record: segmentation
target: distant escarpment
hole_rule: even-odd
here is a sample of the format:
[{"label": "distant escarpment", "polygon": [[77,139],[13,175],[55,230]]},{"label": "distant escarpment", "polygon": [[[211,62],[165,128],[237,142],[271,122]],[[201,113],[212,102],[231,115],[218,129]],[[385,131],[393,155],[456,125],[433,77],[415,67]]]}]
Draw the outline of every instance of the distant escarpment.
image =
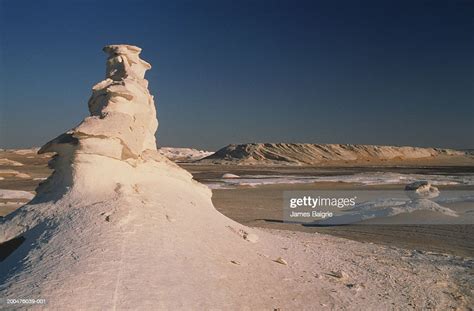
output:
[{"label": "distant escarpment", "polygon": [[291,143],[249,143],[247,144],[231,144],[219,150],[213,154],[199,161],[201,163],[249,165],[308,165],[312,166],[325,165],[338,165],[342,164],[353,165],[371,165],[375,164],[386,165],[420,164],[422,163],[442,165],[474,165],[474,157],[464,152],[451,149],[429,148],[402,146],[353,145],[349,144],[313,144]]}]

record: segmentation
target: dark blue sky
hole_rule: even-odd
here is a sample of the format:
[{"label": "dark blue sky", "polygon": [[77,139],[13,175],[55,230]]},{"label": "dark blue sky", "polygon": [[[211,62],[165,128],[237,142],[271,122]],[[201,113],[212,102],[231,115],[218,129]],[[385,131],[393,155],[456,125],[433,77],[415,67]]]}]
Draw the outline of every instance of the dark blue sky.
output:
[{"label": "dark blue sky", "polygon": [[0,0],[0,119],[0,147],[18,147],[40,145],[75,125],[87,115],[87,104],[92,85],[103,79],[106,56],[100,49],[107,44],[126,43],[143,47],[142,57],[154,66],[147,76],[156,101],[160,125],[157,135],[159,145],[186,146],[215,149],[230,143],[249,142],[291,142],[384,144],[474,148],[474,0],[424,1],[419,0],[335,1],[226,1],[91,1]]}]

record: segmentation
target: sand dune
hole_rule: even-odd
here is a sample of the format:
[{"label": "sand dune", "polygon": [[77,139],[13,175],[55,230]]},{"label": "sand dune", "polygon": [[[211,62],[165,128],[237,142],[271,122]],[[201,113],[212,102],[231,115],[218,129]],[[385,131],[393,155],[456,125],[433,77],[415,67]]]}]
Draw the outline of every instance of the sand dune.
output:
[{"label": "sand dune", "polygon": [[363,164],[369,163],[372,165],[377,162],[386,164],[395,163],[407,163],[410,161],[425,161],[426,163],[437,161],[454,163],[460,159],[464,162],[469,162],[474,165],[474,157],[465,152],[449,149],[408,147],[365,145],[331,144],[308,144],[286,143],[250,143],[237,145],[233,144],[227,146],[219,150],[215,153],[199,161],[201,163],[231,164],[248,165],[318,165],[342,163]]}]

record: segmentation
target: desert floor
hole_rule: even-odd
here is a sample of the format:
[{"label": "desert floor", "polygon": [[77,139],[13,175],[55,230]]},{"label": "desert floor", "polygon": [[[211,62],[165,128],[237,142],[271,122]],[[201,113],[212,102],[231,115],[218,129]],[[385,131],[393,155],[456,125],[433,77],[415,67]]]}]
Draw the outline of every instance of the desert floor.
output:
[{"label": "desert floor", "polygon": [[[222,213],[238,222],[251,227],[298,231],[310,233],[317,232],[350,239],[357,241],[380,244],[404,248],[444,253],[464,257],[474,257],[474,225],[380,225],[368,224],[322,227],[289,223],[282,222],[282,197],[283,191],[299,190],[346,189],[352,190],[364,188],[373,190],[394,189],[403,189],[403,185],[391,185],[363,186],[352,183],[319,182],[308,184],[288,184],[264,185],[253,187],[239,187],[232,189],[213,189],[213,201],[216,208]],[[205,182],[213,178],[217,178],[226,173],[241,175],[249,174],[268,175],[281,174],[311,176],[315,175],[326,176],[375,171],[394,171],[402,173],[430,174],[439,173],[474,173],[474,167],[370,167],[318,168],[284,167],[275,168],[185,164],[180,165],[192,173],[196,180]],[[1,165],[0,170],[3,174],[4,179],[0,181],[0,189],[34,191],[39,182],[51,174],[46,164],[50,159],[50,155],[38,155],[33,152],[15,152],[7,150],[0,152],[0,158],[21,162],[23,166]],[[0,216],[6,215],[28,201],[27,199],[0,199]],[[441,186],[439,190],[450,189],[474,190],[474,186]],[[11,170],[29,175],[29,177],[17,177],[4,170]]]},{"label": "desert floor", "polygon": [[[368,189],[373,190],[396,189],[402,190],[405,185],[389,185],[363,186],[352,183],[319,182],[310,184],[288,184],[266,185],[255,187],[242,187],[234,189],[213,189],[213,201],[216,208],[225,215],[247,226],[307,232],[318,232],[359,241],[394,246],[404,248],[445,253],[460,256],[474,257],[474,225],[403,225],[393,224],[383,225],[367,224],[323,227],[312,226],[283,222],[282,215],[282,191],[318,190],[331,189],[345,190]],[[239,175],[251,173],[264,175],[278,173],[304,175],[327,175],[353,173],[364,171],[392,171],[422,174],[472,172],[473,168],[466,167],[396,168],[367,167],[337,168],[301,168],[283,167],[275,169],[252,167],[222,167],[183,165],[199,180],[204,180],[216,177],[228,172]],[[448,189],[474,190],[474,186],[439,186],[441,191]]]},{"label": "desert floor", "polygon": [[281,192],[289,190],[318,190],[323,186],[342,187],[347,185],[329,185],[307,184],[305,185],[270,185],[253,188],[235,189],[217,189],[213,191],[213,201],[215,206],[220,212],[246,226],[307,232],[318,232],[363,242],[368,242],[393,246],[404,248],[446,253],[458,256],[474,257],[474,225],[402,225],[396,224],[386,225],[368,224],[320,227],[307,225],[287,223],[282,221]]}]

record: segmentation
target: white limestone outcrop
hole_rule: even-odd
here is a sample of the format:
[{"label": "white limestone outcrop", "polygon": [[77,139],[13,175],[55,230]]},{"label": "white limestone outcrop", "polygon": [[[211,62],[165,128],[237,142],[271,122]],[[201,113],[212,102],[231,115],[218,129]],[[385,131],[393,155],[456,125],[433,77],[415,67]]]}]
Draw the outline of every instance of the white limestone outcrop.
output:
[{"label": "white limestone outcrop", "polygon": [[[134,177],[149,160],[154,159],[165,161],[157,152],[155,135],[158,125],[153,97],[148,90],[148,82],[144,77],[145,72],[152,66],[139,58],[140,48],[128,45],[108,45],[103,50],[108,54],[106,75],[106,79],[98,83],[93,87],[91,96],[88,102],[90,116],[85,118],[79,125],[66,133],[59,136],[42,147],[38,153],[56,152],[57,156],[50,162],[50,167],[55,170],[52,176],[45,182],[41,184],[38,190],[39,194],[56,193],[59,189],[70,188],[74,191],[79,191],[83,194],[90,193],[93,197],[100,193],[111,193],[112,185],[119,182],[126,183],[133,181]],[[187,178],[191,178],[188,173]]]},{"label": "white limestone outcrop", "polygon": [[[144,74],[151,66],[139,58],[140,48],[127,45],[110,45],[103,49],[108,54],[106,79],[93,87],[93,92],[88,104],[90,114],[81,124],[44,145],[38,153],[55,152],[49,166],[55,170],[48,179],[40,184],[32,201],[16,210],[0,221],[0,244],[21,239],[25,241],[2,262],[0,273],[0,292],[2,297],[41,297],[48,300],[48,308],[59,309],[67,305],[82,309],[134,308],[149,309],[148,301],[139,301],[138,294],[163,304],[170,294],[153,288],[165,288],[169,282],[183,284],[182,272],[193,280],[189,284],[180,285],[185,295],[200,286],[209,294],[221,280],[208,274],[212,270],[221,271],[227,267],[229,261],[222,261],[221,256],[209,256],[202,252],[211,246],[214,250],[210,253],[257,255],[247,247],[259,238],[252,231],[218,213],[213,207],[210,189],[192,179],[192,175],[179,167],[157,151],[154,135],[158,125],[153,99],[148,90]],[[205,269],[199,270],[183,263],[188,257]],[[164,304],[168,309],[184,304],[169,301]],[[184,305],[194,305],[193,301],[185,301]],[[141,284],[152,284],[150,288],[144,288]],[[129,250],[130,258],[124,251],[124,247]],[[176,275],[166,275],[170,270]],[[122,292],[119,299],[116,292]]]},{"label": "white limestone outcrop", "polygon": [[406,185],[405,189],[407,194],[412,200],[421,199],[429,199],[433,198],[438,197],[440,193],[437,187],[432,186],[428,181],[417,181]]}]

